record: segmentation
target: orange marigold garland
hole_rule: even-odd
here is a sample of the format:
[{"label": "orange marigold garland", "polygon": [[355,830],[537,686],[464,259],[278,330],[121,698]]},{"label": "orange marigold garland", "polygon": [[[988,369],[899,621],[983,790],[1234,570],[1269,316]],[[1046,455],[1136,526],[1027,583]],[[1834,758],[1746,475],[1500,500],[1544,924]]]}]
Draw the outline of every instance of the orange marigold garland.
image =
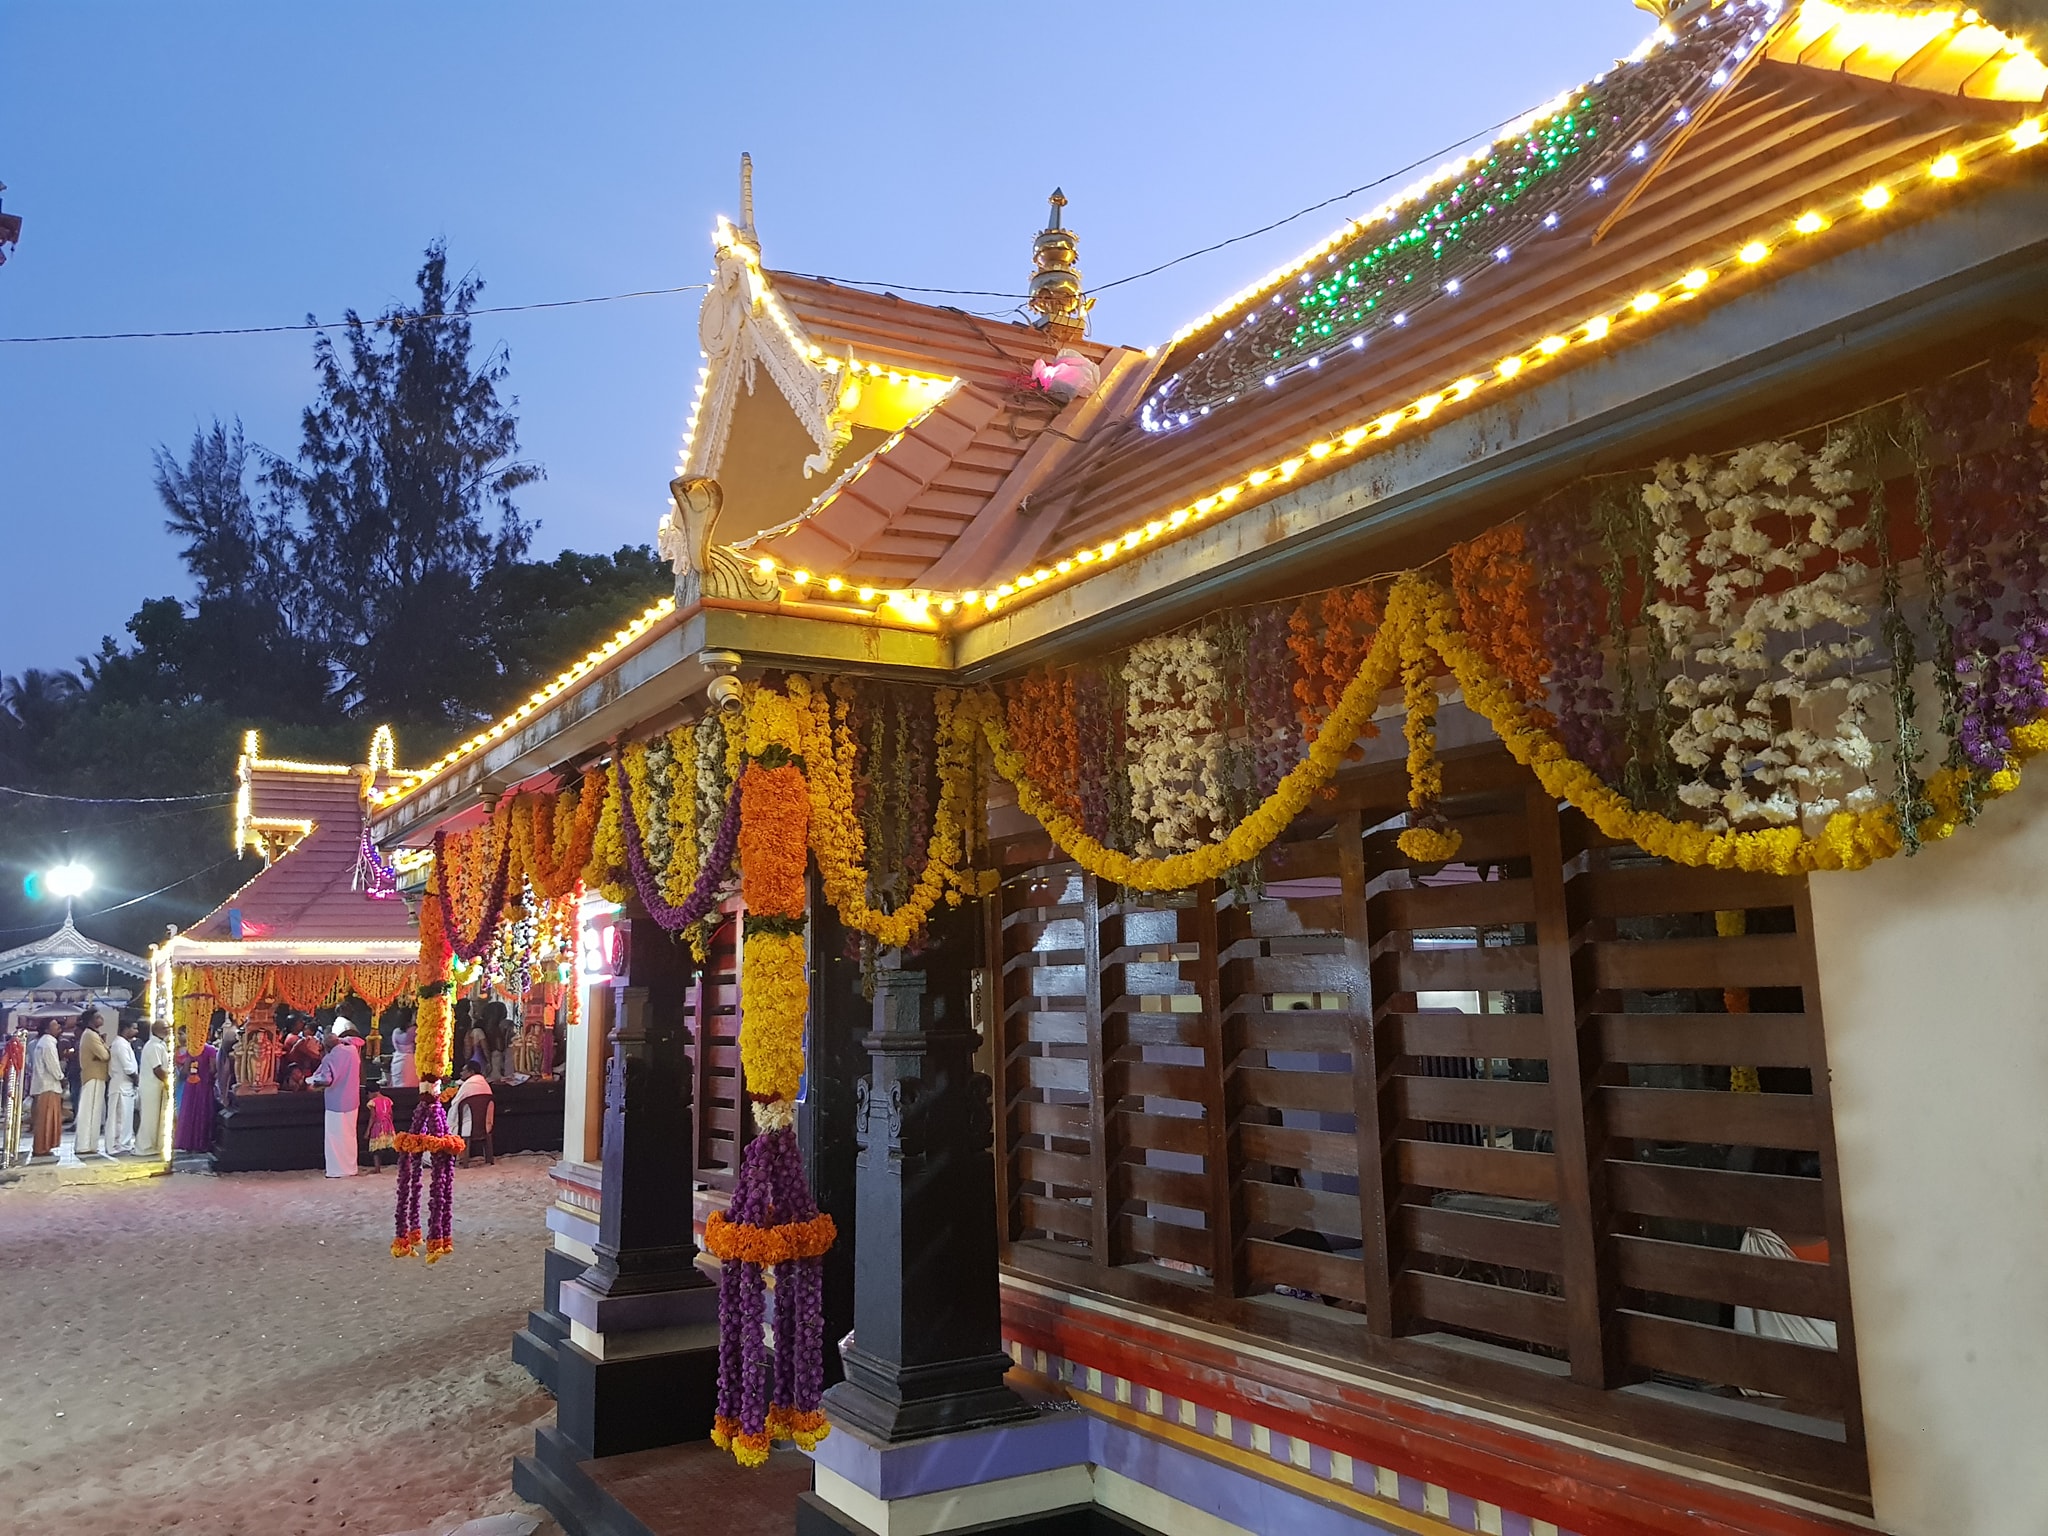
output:
[{"label": "orange marigold garland", "polygon": [[[1339,588],[1301,601],[1290,618],[1288,644],[1297,666],[1294,693],[1302,726],[1312,735],[1342,699],[1347,686],[1367,659],[1382,621],[1382,606],[1378,589],[1369,583],[1353,587]],[[1361,734],[1371,736],[1377,731],[1368,721]],[[1361,754],[1355,746],[1350,754],[1354,759]]]},{"label": "orange marigold garland", "polygon": [[1466,633],[1474,639],[1524,704],[1532,706],[1532,717],[1548,726],[1551,716],[1537,706],[1546,698],[1550,660],[1544,648],[1541,617],[1535,605],[1536,573],[1527,549],[1525,529],[1519,521],[1497,527],[1449,551],[1452,582]]},{"label": "orange marigold garland", "polygon": [[[745,766],[740,775],[738,856],[745,914],[741,986],[741,1062],[759,1133],[744,1148],[728,1208],[707,1226],[706,1246],[721,1259],[719,1378],[713,1440],[744,1465],[759,1465],[779,1437],[810,1449],[827,1430],[820,1406],[823,1382],[822,1257],[835,1237],[833,1222],[819,1212],[805,1182],[793,1114],[803,1074],[803,1032],[808,1010],[806,936],[811,789],[803,753],[808,707],[780,692],[762,687],[748,698]],[[773,1270],[773,1351],[767,1345],[769,1271]]]}]

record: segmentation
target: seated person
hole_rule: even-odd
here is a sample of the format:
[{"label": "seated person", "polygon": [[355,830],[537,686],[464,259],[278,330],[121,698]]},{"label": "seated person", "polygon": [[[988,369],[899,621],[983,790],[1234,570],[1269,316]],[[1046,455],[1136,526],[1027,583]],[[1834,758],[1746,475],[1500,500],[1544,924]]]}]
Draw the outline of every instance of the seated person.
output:
[{"label": "seated person", "polygon": [[475,1063],[466,1061],[461,1070],[461,1081],[448,1107],[449,1128],[453,1133],[468,1138],[482,1137],[486,1129],[494,1096],[489,1080]]},{"label": "seated person", "polygon": [[307,1080],[319,1067],[323,1053],[317,1036],[311,1030],[303,1029],[297,1035],[288,1039],[281,1048],[277,1070],[280,1087],[289,1090],[303,1090],[306,1086]]}]

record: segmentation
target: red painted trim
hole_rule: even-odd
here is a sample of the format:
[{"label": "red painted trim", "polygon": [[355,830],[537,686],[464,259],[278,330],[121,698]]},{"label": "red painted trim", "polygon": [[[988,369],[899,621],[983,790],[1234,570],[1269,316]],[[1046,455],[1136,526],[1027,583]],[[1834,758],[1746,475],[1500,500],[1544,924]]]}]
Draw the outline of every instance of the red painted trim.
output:
[{"label": "red painted trim", "polygon": [[1336,1381],[1266,1360],[1247,1360],[1225,1346],[1072,1308],[1055,1299],[1004,1288],[1004,1334],[1027,1346],[1267,1427],[1587,1536],[1848,1536],[1869,1530],[1720,1487]]}]

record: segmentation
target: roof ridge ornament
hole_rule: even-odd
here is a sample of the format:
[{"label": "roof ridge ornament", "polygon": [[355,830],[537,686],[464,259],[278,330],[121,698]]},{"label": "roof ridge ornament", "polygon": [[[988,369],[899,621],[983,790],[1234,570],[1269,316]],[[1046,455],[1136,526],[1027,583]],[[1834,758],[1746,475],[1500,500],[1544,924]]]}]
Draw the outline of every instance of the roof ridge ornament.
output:
[{"label": "roof ridge ornament", "polygon": [[1082,274],[1078,266],[1078,242],[1074,233],[1062,225],[1061,211],[1068,201],[1060,187],[1049,196],[1051,211],[1048,225],[1035,236],[1032,247],[1034,271],[1029,284],[1028,306],[1041,318],[1035,324],[1064,346],[1086,338],[1086,317],[1095,300],[1084,295]]},{"label": "roof ridge ornament", "polygon": [[740,158],[740,218],[739,231],[749,245],[759,251],[759,242],[754,223],[753,170],[750,153],[742,151]]}]

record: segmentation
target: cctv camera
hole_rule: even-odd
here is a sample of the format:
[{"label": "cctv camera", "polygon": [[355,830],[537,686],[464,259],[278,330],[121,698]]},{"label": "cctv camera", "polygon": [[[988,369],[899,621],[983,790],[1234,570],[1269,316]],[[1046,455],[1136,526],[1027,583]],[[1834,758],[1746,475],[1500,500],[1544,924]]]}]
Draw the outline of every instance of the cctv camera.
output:
[{"label": "cctv camera", "polygon": [[742,706],[743,690],[740,681],[733,676],[721,675],[710,680],[707,689],[707,697],[713,706],[726,713],[737,713]]}]

